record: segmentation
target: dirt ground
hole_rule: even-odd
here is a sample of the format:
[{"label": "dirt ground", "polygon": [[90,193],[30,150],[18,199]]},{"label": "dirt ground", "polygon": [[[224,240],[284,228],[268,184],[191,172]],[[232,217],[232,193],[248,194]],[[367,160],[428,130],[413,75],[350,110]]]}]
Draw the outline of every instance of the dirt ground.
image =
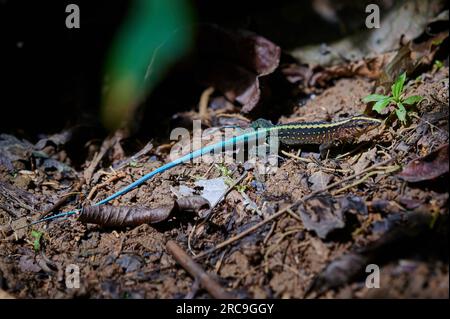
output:
[{"label": "dirt ground", "polygon": [[[72,191],[83,172],[75,172],[64,148],[54,151],[50,157],[68,166],[62,168],[56,165],[38,169],[18,159],[14,164],[18,172],[14,174],[0,164],[0,222],[1,226],[0,257],[0,288],[16,298],[210,298],[209,294],[197,286],[191,276],[176,263],[165,247],[167,240],[174,240],[190,254],[202,252],[254,225],[287,205],[299,200],[313,191],[332,184],[389,159],[393,160],[381,167],[336,186],[238,240],[198,261],[208,272],[212,273],[225,290],[239,297],[256,298],[449,298],[448,234],[448,173],[431,181],[412,183],[403,180],[397,175],[406,164],[448,143],[448,67],[444,67],[422,74],[420,78],[407,82],[406,95],[419,94],[424,97],[408,127],[403,127],[398,123],[363,137],[357,147],[349,146],[337,147],[326,160],[317,161],[317,149],[282,147],[278,169],[271,174],[259,175],[250,167],[245,178],[218,204],[209,222],[201,224],[198,216],[185,217],[177,215],[162,223],[131,228],[109,229],[91,224],[82,224],[72,217],[14,231],[10,229],[40,218],[41,212],[55,204],[65,193]],[[281,118],[280,122],[323,120],[335,120],[362,113],[366,107],[361,99],[372,92],[375,82],[364,78],[340,78],[333,85],[295,109],[292,114]],[[224,172],[216,166],[203,163],[181,165],[153,178],[142,186],[111,202],[114,206],[135,204],[156,207],[171,201],[180,185],[195,188],[194,184],[199,178],[208,179],[222,177]],[[169,160],[166,152],[153,148],[148,154],[118,170],[94,174],[88,185],[83,185],[81,195],[62,206],[64,211],[101,200]],[[374,243],[379,245],[371,251],[370,263],[380,265],[380,288],[372,289],[365,286],[366,273],[364,268],[347,275],[332,269],[340,260],[345,266],[346,258]],[[423,213],[433,220],[432,226],[397,232],[394,220]],[[72,264],[80,269],[80,289],[66,288],[66,267]],[[227,165],[232,180],[237,180],[244,172],[244,165]],[[322,207],[325,214],[331,209],[331,215],[311,216],[311,207]],[[89,200],[85,197],[95,185],[101,185]],[[31,230],[42,234],[37,246]],[[342,201],[357,203],[344,211]],[[338,228],[329,232],[320,227]]]}]

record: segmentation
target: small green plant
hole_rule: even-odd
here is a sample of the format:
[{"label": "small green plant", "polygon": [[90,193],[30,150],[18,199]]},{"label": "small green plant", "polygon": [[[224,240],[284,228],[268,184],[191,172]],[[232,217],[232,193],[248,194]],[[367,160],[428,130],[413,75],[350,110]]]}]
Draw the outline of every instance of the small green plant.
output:
[{"label": "small green plant", "polygon": [[222,164],[216,164],[216,166],[219,170],[222,177],[224,177],[224,182],[229,186],[233,184],[233,180],[231,176],[232,176],[232,172],[229,168]]},{"label": "small green plant", "polygon": [[38,231],[33,230],[31,233],[31,236],[34,238],[33,243],[33,247],[36,252],[38,252],[39,251],[41,247],[40,242],[41,244],[41,239],[43,235],[43,233]]},{"label": "small green plant", "polygon": [[434,65],[435,69],[437,70],[441,69],[444,65],[442,61],[438,60],[435,60]]},{"label": "small green plant", "polygon": [[246,191],[247,190],[247,186],[245,185],[236,185],[235,188],[238,192],[242,193]]},{"label": "small green plant", "polygon": [[[233,173],[229,168],[222,164],[216,164],[216,166],[219,170],[221,174],[222,177],[224,177],[224,181],[226,185],[230,186],[234,184],[233,178],[232,177],[232,173]],[[247,190],[247,186],[245,185],[236,185],[234,188],[239,192],[244,192]]]},{"label": "small green plant", "polygon": [[403,94],[404,85],[406,78],[406,73],[402,73],[399,77],[391,87],[391,94],[388,95],[374,94],[369,95],[363,98],[363,102],[367,103],[371,102],[375,102],[372,108],[375,112],[381,113],[385,108],[391,104],[396,104],[395,112],[399,120],[404,124],[406,123],[407,111],[404,105],[410,106],[420,102],[422,99],[422,97],[418,95],[413,95],[405,98]]},{"label": "small green plant", "polygon": [[129,167],[135,168],[138,168],[140,166],[138,162],[136,161],[131,161],[128,163]]}]

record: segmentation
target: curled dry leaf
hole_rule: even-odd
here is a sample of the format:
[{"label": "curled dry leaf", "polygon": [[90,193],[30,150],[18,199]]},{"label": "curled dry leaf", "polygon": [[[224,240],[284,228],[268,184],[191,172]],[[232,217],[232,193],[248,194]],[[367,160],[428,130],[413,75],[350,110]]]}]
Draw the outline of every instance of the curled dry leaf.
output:
[{"label": "curled dry leaf", "polygon": [[259,101],[261,94],[259,82],[259,77],[270,74],[278,67],[281,51],[280,47],[265,38],[251,32],[244,30],[230,31],[214,25],[205,25],[200,29],[199,44],[199,50],[202,57],[200,71],[202,80],[207,86],[212,86],[224,94],[227,99],[233,102],[241,103],[243,112],[250,112]]},{"label": "curled dry leaf", "polygon": [[366,28],[362,28],[360,32],[355,32],[350,35],[332,43],[324,44],[320,42],[316,45],[308,45],[295,48],[289,52],[298,62],[308,64],[312,66],[319,65],[324,66],[322,67],[349,63],[349,61],[356,61],[376,55],[397,50],[402,41],[406,42],[419,36],[429,24],[431,20],[445,8],[445,1],[435,0],[423,0],[419,1],[402,1],[403,5],[399,4],[394,6],[389,10],[383,11],[381,18],[380,28],[370,29]]},{"label": "curled dry leaf", "polygon": [[357,213],[363,215],[367,215],[368,213],[368,209],[364,199],[358,196],[349,194],[351,195],[346,196],[338,198],[341,207],[344,212]]},{"label": "curled dry leaf", "polygon": [[124,206],[116,207],[108,205],[94,206],[84,207],[78,219],[80,222],[97,224],[106,227],[118,227],[137,226],[143,224],[151,224],[160,222],[165,220],[175,211],[191,211],[196,212],[202,209],[209,208],[210,204],[207,200],[200,196],[192,196],[176,200],[170,205],[166,205],[153,209],[136,206]]},{"label": "curled dry leaf", "polygon": [[33,145],[25,140],[20,140],[13,136],[8,134],[0,134],[0,164],[6,168],[10,171],[14,171],[16,167],[15,163],[20,161],[27,162],[29,159],[33,149]]},{"label": "curled dry leaf", "polygon": [[325,67],[320,66],[310,67],[306,65],[299,65],[291,64],[282,67],[281,71],[288,81],[296,84],[307,93],[311,92],[316,87],[326,87],[332,80],[344,77],[362,76],[372,79],[377,79],[380,75],[383,67],[387,62],[391,54],[381,54],[381,55],[347,63]]},{"label": "curled dry leaf", "polygon": [[281,49],[269,40],[252,32],[245,30],[228,30],[215,25],[203,25],[200,30],[200,39],[199,43],[201,53],[221,59],[235,62],[237,64],[258,75],[266,75],[272,73],[278,65],[280,57]]},{"label": "curled dry leaf", "polygon": [[306,201],[303,205],[299,206],[299,212],[306,229],[315,231],[320,238],[324,239],[333,231],[344,228],[346,224],[345,215],[347,212],[352,213],[358,213],[363,215],[367,215],[367,207],[363,199],[357,196],[351,195],[336,198],[332,198],[329,194],[326,195],[314,197]]},{"label": "curled dry leaf", "polygon": [[409,74],[414,72],[419,67],[423,65],[428,65],[432,63],[434,56],[437,51],[438,47],[435,43],[440,43],[444,41],[444,39],[448,37],[448,32],[442,32],[425,42],[418,44],[411,41],[400,49],[385,68],[377,81],[377,86],[383,86],[387,92],[396,79],[401,73],[406,71]]},{"label": "curled dry leaf", "polygon": [[320,238],[325,239],[333,230],[344,228],[345,224],[343,213],[339,206],[331,196],[327,195],[328,196],[318,196],[310,199],[299,207],[300,215],[306,229],[315,231]]},{"label": "curled dry leaf", "polygon": [[438,177],[444,174],[449,172],[449,144],[445,144],[434,151],[423,157],[414,160],[407,164],[407,165],[397,176],[409,182],[418,182],[430,180]]}]

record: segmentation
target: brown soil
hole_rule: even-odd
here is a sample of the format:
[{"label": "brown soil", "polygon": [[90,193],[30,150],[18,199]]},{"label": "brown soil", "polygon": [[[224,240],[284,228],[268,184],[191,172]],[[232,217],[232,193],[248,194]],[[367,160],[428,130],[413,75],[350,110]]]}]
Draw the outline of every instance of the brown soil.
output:
[{"label": "brown soil", "polygon": [[[9,225],[38,219],[41,211],[50,206],[68,190],[69,183],[62,184],[59,176],[47,174],[41,170],[20,171],[14,176],[4,169],[0,173],[0,181],[31,194],[32,203],[18,197],[16,201],[0,195],[0,223],[3,227],[0,245],[0,288],[16,298],[182,298],[196,290],[192,277],[176,263],[164,246],[169,239],[175,240],[187,251],[188,238],[197,220],[175,217],[157,226],[144,225],[131,229],[110,230],[94,225],[83,225],[73,218],[36,225],[33,229],[43,233],[39,252],[35,252],[30,228],[10,233],[6,230]],[[337,235],[324,239],[305,227],[296,213],[286,214],[245,237],[199,261],[205,269],[216,274],[223,288],[241,297],[258,298],[303,298],[312,281],[330,262],[358,247],[363,247],[381,236],[372,230],[371,225],[399,212],[409,211],[408,205],[421,208],[430,214],[448,216],[448,183],[415,184],[402,181],[393,173],[385,170],[336,194],[343,184],[329,191],[335,198],[348,195],[359,196],[368,206],[368,214],[350,214],[345,227]],[[444,66],[440,71],[424,74],[421,81],[408,83],[406,94],[419,94],[425,97],[409,127],[403,128],[397,123],[376,138],[365,137],[356,151],[352,147],[338,148],[326,160],[305,162],[282,154],[278,169],[264,178],[252,173],[242,182],[247,196],[259,207],[263,216],[248,208],[240,192],[233,190],[219,205],[210,221],[195,230],[192,242],[193,252],[199,253],[248,228],[285,205],[300,199],[313,191],[318,179],[330,184],[394,155],[396,164],[405,165],[413,159],[427,154],[448,141],[448,68]],[[363,279],[356,279],[340,287],[310,296],[325,298],[449,298],[447,255],[439,252],[438,244],[428,249],[415,248],[412,241],[407,255],[394,251],[394,256],[381,264],[380,289],[365,288]],[[327,120],[362,113],[365,106],[360,99],[371,93],[374,82],[361,78],[341,79],[281,122],[292,120]],[[155,177],[144,185],[113,201],[113,205],[139,204],[154,207],[170,202],[175,196],[171,188],[183,184],[192,187],[197,177],[212,178],[222,176],[218,168],[205,164],[185,164]],[[151,154],[140,159],[137,165],[129,165],[122,169],[125,176],[98,190],[91,202],[103,199],[163,163],[150,160]],[[81,277],[79,289],[65,288],[65,268],[71,264],[78,265]],[[86,196],[92,187],[111,176],[95,178],[81,190]],[[244,172],[239,165],[231,178],[236,179]],[[383,212],[377,211],[374,203],[386,202]],[[199,289],[195,297],[210,298],[205,291]],[[75,209],[77,202],[71,201],[63,210]],[[282,148],[286,152],[297,154],[298,149]],[[300,152],[301,158],[309,158],[311,152]],[[264,186],[258,191],[255,182]],[[338,159],[336,155],[350,153]]]}]

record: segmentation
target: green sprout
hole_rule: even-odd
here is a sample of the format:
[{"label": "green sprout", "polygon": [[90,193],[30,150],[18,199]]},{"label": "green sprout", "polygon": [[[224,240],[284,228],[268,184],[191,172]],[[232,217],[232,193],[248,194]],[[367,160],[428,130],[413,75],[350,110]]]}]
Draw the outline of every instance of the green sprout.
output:
[{"label": "green sprout", "polygon": [[375,102],[372,108],[375,112],[381,113],[385,108],[391,104],[396,104],[395,112],[399,120],[404,124],[406,123],[407,111],[404,105],[409,106],[419,103],[422,99],[422,97],[418,95],[413,95],[405,98],[403,94],[404,85],[406,78],[406,73],[402,73],[399,77],[391,87],[391,94],[388,95],[374,94],[369,95],[362,99],[366,103],[371,102]]},{"label": "green sprout", "polygon": [[245,185],[236,185],[235,188],[238,192],[243,193],[247,190],[247,186]]},{"label": "green sprout", "polygon": [[233,180],[231,176],[232,176],[232,172],[229,168],[222,164],[216,164],[216,166],[219,170],[222,177],[224,177],[224,182],[229,186],[233,184]]},{"label": "green sprout", "polygon": [[129,167],[135,168],[139,167],[139,163],[136,161],[131,161],[128,163]]},{"label": "green sprout", "polygon": [[444,65],[442,61],[438,60],[435,60],[434,65],[434,66],[436,70],[440,70]]},{"label": "green sprout", "polygon": [[[224,177],[224,181],[226,185],[230,186],[234,184],[234,182],[232,176],[233,173],[229,168],[222,164],[216,164],[216,166],[219,170],[221,174],[222,177]],[[245,185],[235,185],[234,189],[235,188],[238,192],[244,192],[247,190],[247,186]]]},{"label": "green sprout", "polygon": [[33,244],[34,249],[37,253],[40,250],[41,246],[40,244],[43,233],[38,231],[33,230],[31,233],[31,235],[34,239]]}]

